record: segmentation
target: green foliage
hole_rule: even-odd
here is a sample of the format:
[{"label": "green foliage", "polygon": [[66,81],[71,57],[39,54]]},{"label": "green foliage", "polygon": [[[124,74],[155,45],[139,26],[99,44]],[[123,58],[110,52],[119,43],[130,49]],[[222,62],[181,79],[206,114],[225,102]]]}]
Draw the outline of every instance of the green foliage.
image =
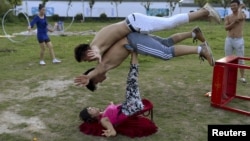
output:
[{"label": "green foliage", "polygon": [[155,16],[159,17],[163,17],[163,14],[158,14]]},{"label": "green foliage", "polygon": [[151,2],[151,0],[144,0],[141,2],[141,6],[142,4],[143,6],[146,10],[147,12],[150,8]]},{"label": "green foliage", "polygon": [[122,0],[111,0],[111,4],[113,4],[114,2],[116,9],[116,16],[118,19],[118,7],[119,3],[122,3]]},{"label": "green foliage", "polygon": [[22,0],[6,0],[13,6],[21,5],[22,4]]},{"label": "green foliage", "polygon": [[100,20],[104,21],[107,20],[107,16],[106,13],[101,13],[99,17],[100,19]]},{"label": "green foliage", "polygon": [[199,7],[203,7],[207,1],[208,0],[194,0],[195,3],[199,5]]},{"label": "green foliage", "polygon": [[[27,13],[19,13],[17,16],[20,22],[21,21],[21,22],[26,22],[27,19],[26,19],[26,16],[28,17],[28,14]],[[26,14],[24,15],[24,14]],[[25,16],[25,15],[27,15]]]},{"label": "green foliage", "polygon": [[6,12],[11,8],[10,4],[9,4],[4,0],[0,0],[0,4],[1,2],[0,7],[0,20],[2,18],[5,13]]},{"label": "green foliage", "polygon": [[82,13],[78,13],[77,15],[76,13],[75,20],[78,21],[82,21],[83,20],[83,16]]},{"label": "green foliage", "polygon": [[5,20],[4,18],[5,22],[10,23],[16,23],[20,20],[18,19],[22,20],[24,18],[21,18],[21,14],[18,15],[20,15],[20,19],[19,16],[17,19],[17,15],[16,17],[12,12],[9,12],[7,16],[6,14]]},{"label": "green foliage", "polygon": [[90,9],[92,9],[95,3],[95,0],[89,0],[89,5]]},{"label": "green foliage", "polygon": [[95,0],[89,0],[89,6],[91,11],[90,12],[90,17],[92,17],[92,10],[95,3]]},{"label": "green foliage", "polygon": [[55,21],[59,21],[60,17],[58,14],[55,14],[51,16],[52,20]]},{"label": "green foliage", "polygon": [[122,0],[111,0],[111,3],[114,3],[112,2],[117,3],[122,3]]},{"label": "green foliage", "polygon": [[41,0],[43,5],[47,5],[45,4],[50,0]]},{"label": "green foliage", "polygon": [[243,0],[244,4],[247,4],[245,5],[249,8],[247,9],[250,9],[250,0]]},{"label": "green foliage", "polygon": [[222,0],[220,3],[223,8],[226,9],[229,5],[231,1],[232,0]]}]

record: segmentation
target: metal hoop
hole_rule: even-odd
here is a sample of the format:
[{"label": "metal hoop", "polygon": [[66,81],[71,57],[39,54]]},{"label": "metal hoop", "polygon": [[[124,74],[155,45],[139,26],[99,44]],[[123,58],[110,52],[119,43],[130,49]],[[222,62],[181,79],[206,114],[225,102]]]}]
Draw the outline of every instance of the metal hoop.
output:
[{"label": "metal hoop", "polygon": [[[4,22],[5,24],[5,19],[8,14],[13,11],[18,11],[15,9],[9,9],[4,15],[2,21],[2,28],[5,35],[7,39],[9,39],[11,42],[16,43],[20,43],[25,41],[26,39],[27,41],[28,36],[24,36],[26,37],[22,40],[18,41],[11,38],[7,33],[5,29]],[[25,13],[21,12],[19,13],[22,13],[24,15],[29,26],[30,22],[29,19]]]},{"label": "metal hoop", "polygon": [[[64,31],[68,30],[72,25],[74,21],[74,18],[76,17],[73,16],[70,24],[65,28],[64,27]],[[68,16],[69,11],[68,9],[67,14]],[[70,5],[69,4],[69,6],[70,6]],[[69,7],[69,9],[70,9],[70,8]]]}]

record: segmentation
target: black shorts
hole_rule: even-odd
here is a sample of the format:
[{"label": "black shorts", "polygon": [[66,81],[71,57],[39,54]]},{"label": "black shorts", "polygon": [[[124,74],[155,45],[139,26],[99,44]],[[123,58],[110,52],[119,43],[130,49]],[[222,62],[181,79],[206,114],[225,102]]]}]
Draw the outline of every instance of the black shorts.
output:
[{"label": "black shorts", "polygon": [[42,40],[38,40],[39,43],[43,43],[43,42],[47,43],[51,41],[50,40],[48,37],[48,39]]}]

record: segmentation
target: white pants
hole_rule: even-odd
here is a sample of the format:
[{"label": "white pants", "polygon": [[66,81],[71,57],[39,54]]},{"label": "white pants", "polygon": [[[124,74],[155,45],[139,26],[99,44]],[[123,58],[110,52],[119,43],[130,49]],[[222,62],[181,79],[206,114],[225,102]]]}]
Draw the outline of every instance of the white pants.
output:
[{"label": "white pants", "polygon": [[[244,57],[244,49],[245,49],[244,45],[244,41],[243,37],[239,38],[235,38],[227,37],[226,36],[224,49],[225,53],[225,56],[233,55],[234,51],[235,51],[236,56],[243,57]],[[245,61],[243,60],[239,60],[239,64],[245,64]]]},{"label": "white pants", "polygon": [[133,13],[129,15],[128,14],[127,18],[132,26],[136,31],[141,33],[148,34],[153,32],[160,31],[168,29],[172,29],[176,27],[189,22],[189,17],[187,13],[183,14],[178,14],[171,17],[166,17],[168,18],[163,17],[149,16],[139,13]]}]

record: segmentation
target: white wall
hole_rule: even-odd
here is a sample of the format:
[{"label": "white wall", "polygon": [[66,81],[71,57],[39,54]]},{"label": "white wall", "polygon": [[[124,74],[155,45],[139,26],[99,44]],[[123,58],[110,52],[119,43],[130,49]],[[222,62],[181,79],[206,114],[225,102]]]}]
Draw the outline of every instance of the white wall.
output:
[{"label": "white wall", "polygon": [[[56,1],[50,1],[46,3],[46,7],[53,11],[55,15],[56,13],[60,16],[67,16],[67,9],[69,8],[68,14],[68,16],[74,16],[79,13],[84,13],[84,16],[89,17],[90,17],[90,10],[88,1],[84,0],[86,1],[82,3],[81,1],[78,2],[74,1],[72,2],[70,7],[69,7],[68,6],[68,2],[66,1],[60,1],[62,2]],[[129,14],[133,12],[137,12],[141,13],[146,14],[146,11],[141,2],[123,2],[118,4],[118,17],[125,17]],[[111,4],[111,2],[99,2],[99,1],[94,4],[92,12],[92,17],[99,17],[101,13],[105,13],[109,17],[116,17],[116,10],[115,3]],[[35,14],[33,13],[32,12],[32,8],[37,8],[39,4],[41,1],[40,0],[34,1],[26,1],[24,0],[22,5],[17,7],[19,11],[21,11],[28,14],[30,16]],[[152,2],[150,8],[169,8],[169,6],[167,2]],[[50,13],[47,13],[48,16],[50,16]]]},{"label": "white wall", "polygon": [[[68,2],[66,1],[51,1],[47,2],[46,7],[51,10],[53,14],[57,14],[60,16],[66,17],[67,15],[71,17],[77,15],[75,14],[84,13],[85,18],[86,17],[90,17],[90,10],[88,1],[85,0],[83,4],[81,1],[74,1],[72,2],[70,7],[68,6]],[[141,13],[146,14],[146,10],[145,9],[141,4],[141,2],[123,2],[118,4],[118,17],[125,17],[129,14],[133,12],[137,12]],[[111,4],[111,2],[99,2],[99,1],[94,4],[92,12],[92,17],[99,17],[101,13],[105,13],[109,17],[116,17],[116,10],[115,3]],[[23,0],[23,2],[22,6],[18,6],[18,9],[23,12],[27,13],[29,16],[34,15],[34,11],[32,15],[32,9],[37,8],[41,0],[33,1],[29,1]],[[181,13],[187,13],[191,11],[195,11],[200,8],[198,7],[184,7],[177,5],[174,12],[173,11],[173,15]],[[165,9],[169,8],[169,4],[166,2],[152,2],[150,6],[150,8],[156,8]],[[223,11],[223,7],[215,7],[215,9],[219,11]],[[249,17],[249,12],[245,11],[248,19]],[[229,15],[232,11],[228,8],[228,10]],[[50,13],[47,13],[48,16],[50,16]]]}]

